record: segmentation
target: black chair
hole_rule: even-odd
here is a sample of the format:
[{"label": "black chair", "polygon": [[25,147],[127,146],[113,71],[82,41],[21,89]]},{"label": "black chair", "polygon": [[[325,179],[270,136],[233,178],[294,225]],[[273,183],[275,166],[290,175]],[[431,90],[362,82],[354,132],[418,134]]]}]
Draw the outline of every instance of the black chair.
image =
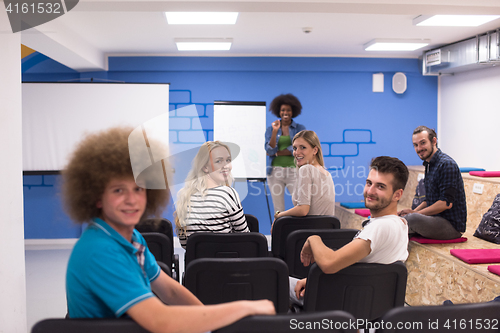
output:
[{"label": "black chair", "polygon": [[172,223],[168,219],[162,218],[150,218],[141,221],[137,224],[135,228],[141,233],[148,232],[158,232],[166,235],[171,240],[173,245],[173,230]]},{"label": "black chair", "polygon": [[193,260],[201,258],[241,258],[264,257],[268,257],[268,247],[267,238],[263,235],[259,233],[230,233],[226,234],[220,233],[203,232],[201,233],[195,233],[190,236],[187,241],[185,257],[185,268]]},{"label": "black chair", "polygon": [[185,286],[205,304],[217,304],[239,300],[254,300],[267,299],[273,302],[278,313],[286,313],[289,306],[289,289],[288,270],[285,264],[281,259],[266,257],[264,258],[245,258],[227,259],[207,258],[197,259],[188,264],[185,273]]},{"label": "black chair", "polygon": [[391,310],[382,317],[384,324],[377,332],[417,332],[421,333],[450,332],[498,332],[500,327],[500,302],[487,302],[489,303],[461,304],[446,306],[431,306],[399,307]]},{"label": "black chair", "polygon": [[[179,257],[174,251],[173,231],[172,224],[168,219],[160,218],[152,218],[141,221],[135,228],[142,234],[146,241],[151,252],[155,257],[157,261],[164,262],[172,273],[168,274],[179,282],[180,271],[179,264]],[[144,237],[145,234],[150,234],[153,233],[158,233],[163,235],[167,238],[167,242],[160,236],[148,236],[148,238]],[[161,268],[165,271],[164,267]]]},{"label": "black chair", "polygon": [[308,276],[304,301],[304,310],[308,312],[315,311],[340,310],[349,312],[356,318],[371,321],[379,318],[389,310],[396,307],[404,305],[407,280],[407,270],[404,264],[399,261],[391,264],[357,263],[345,268],[334,274],[324,274],[316,263],[312,265]]},{"label": "black chair", "polygon": [[47,319],[40,321],[33,326],[31,333],[90,333],[88,332],[97,333],[147,333],[149,332],[130,319],[68,319],[59,318],[55,319]]},{"label": "black chair", "polygon": [[354,237],[359,231],[355,229],[334,229],[330,230],[314,229],[310,229],[308,230],[296,230],[289,234],[286,243],[286,250],[284,255],[284,259],[289,269],[289,275],[299,279],[307,277],[310,269],[310,266],[305,267],[301,262],[300,255],[303,245],[309,236],[316,235],[320,236],[325,245],[332,249],[336,250],[342,247],[352,241]]},{"label": "black chair", "polygon": [[160,266],[167,274],[178,281],[179,281],[179,270],[178,255],[174,255],[173,250],[173,246],[169,238],[163,234],[156,232],[146,232],[142,234],[147,244],[150,251],[155,257],[157,261],[165,264]]},{"label": "black chair", "polygon": [[297,230],[312,229],[340,229],[340,222],[336,216],[318,216],[312,215],[310,216],[301,217],[285,216],[279,218],[274,222],[272,232],[271,251],[274,256],[283,259],[285,258],[286,242],[288,235],[292,232]]},{"label": "black chair", "polygon": [[252,232],[259,232],[259,222],[257,218],[253,215],[249,214],[244,214],[246,219],[247,225],[251,233]]},{"label": "black chair", "polygon": [[327,312],[304,313],[296,314],[280,314],[273,316],[250,316],[242,319],[230,325],[212,332],[217,333],[280,333],[299,332],[304,331],[309,332],[313,331],[320,332],[345,333],[352,333],[357,332],[353,325],[356,321],[352,315],[343,311],[329,311]]}]

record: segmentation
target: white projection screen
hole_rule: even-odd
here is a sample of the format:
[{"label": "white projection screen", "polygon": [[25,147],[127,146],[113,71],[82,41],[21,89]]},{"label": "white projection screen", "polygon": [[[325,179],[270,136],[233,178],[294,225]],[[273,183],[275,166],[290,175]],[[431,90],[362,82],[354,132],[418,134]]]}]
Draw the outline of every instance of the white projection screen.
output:
[{"label": "white projection screen", "polygon": [[233,155],[233,166],[232,173],[234,178],[260,179],[261,180],[266,178],[266,161],[265,142],[266,120],[266,102],[238,102],[216,101],[214,104],[214,140],[229,142],[236,144],[241,148],[239,154],[235,159]]},{"label": "white projection screen", "polygon": [[[22,83],[23,169],[26,173],[51,172],[62,170],[68,161],[68,156],[74,149],[77,143],[87,134],[117,126],[129,126],[136,127],[153,118],[169,112],[169,84],[139,84],[117,83]],[[169,132],[168,122],[164,131]]]}]

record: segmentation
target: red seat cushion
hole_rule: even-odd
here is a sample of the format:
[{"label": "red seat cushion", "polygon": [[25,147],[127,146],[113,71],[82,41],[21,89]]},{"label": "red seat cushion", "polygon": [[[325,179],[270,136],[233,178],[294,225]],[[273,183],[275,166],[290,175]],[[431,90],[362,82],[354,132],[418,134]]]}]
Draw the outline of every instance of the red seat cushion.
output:
[{"label": "red seat cushion", "polygon": [[500,275],[500,265],[491,265],[489,266],[488,267],[488,271],[489,271],[495,274]]},{"label": "red seat cushion", "polygon": [[365,217],[371,216],[370,215],[370,210],[368,209],[355,209],[355,214]]},{"label": "red seat cushion", "polygon": [[433,244],[452,243],[459,243],[467,241],[467,237],[462,237],[454,239],[446,240],[442,240],[426,238],[418,236],[410,237],[410,241],[414,241],[423,244]]},{"label": "red seat cushion", "polygon": [[469,174],[474,176],[485,177],[500,177],[500,171],[470,171]]},{"label": "red seat cushion", "polygon": [[500,249],[451,249],[450,253],[456,257],[470,264],[483,263],[500,263]]}]

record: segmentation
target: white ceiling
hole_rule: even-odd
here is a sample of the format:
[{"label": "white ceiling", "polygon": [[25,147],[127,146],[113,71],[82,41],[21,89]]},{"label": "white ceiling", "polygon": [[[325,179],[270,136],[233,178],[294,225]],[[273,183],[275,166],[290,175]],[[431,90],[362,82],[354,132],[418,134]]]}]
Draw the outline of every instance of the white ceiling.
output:
[{"label": "white ceiling", "polygon": [[[398,57],[417,58],[423,50],[408,52],[368,52],[363,49],[364,44],[375,38],[387,38],[431,39],[431,44],[427,49],[454,42],[500,28],[500,19],[478,27],[413,27],[412,20],[419,15],[448,14],[500,14],[500,0],[320,0],[310,1],[302,0],[220,1],[118,0],[80,0],[79,4],[71,11],[63,16],[35,28],[22,32],[22,43],[76,70],[83,71],[107,69],[107,56],[127,55],[200,56],[327,56],[356,57]],[[198,25],[194,26],[180,25],[167,25],[163,11],[240,11],[236,25]],[[177,51],[173,38],[234,38],[231,51],[189,52]],[[305,27],[311,27],[313,32],[306,34],[301,30]]]}]

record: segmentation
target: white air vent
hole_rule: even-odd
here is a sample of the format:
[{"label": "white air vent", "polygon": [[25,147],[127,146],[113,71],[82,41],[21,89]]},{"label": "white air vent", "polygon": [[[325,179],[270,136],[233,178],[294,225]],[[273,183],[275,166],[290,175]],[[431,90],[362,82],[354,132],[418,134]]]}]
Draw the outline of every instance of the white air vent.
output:
[{"label": "white air vent", "polygon": [[500,28],[459,42],[439,47],[441,48],[424,52],[422,59],[422,71],[423,75],[432,75],[449,74],[484,68],[484,66],[494,66],[500,62]]}]

